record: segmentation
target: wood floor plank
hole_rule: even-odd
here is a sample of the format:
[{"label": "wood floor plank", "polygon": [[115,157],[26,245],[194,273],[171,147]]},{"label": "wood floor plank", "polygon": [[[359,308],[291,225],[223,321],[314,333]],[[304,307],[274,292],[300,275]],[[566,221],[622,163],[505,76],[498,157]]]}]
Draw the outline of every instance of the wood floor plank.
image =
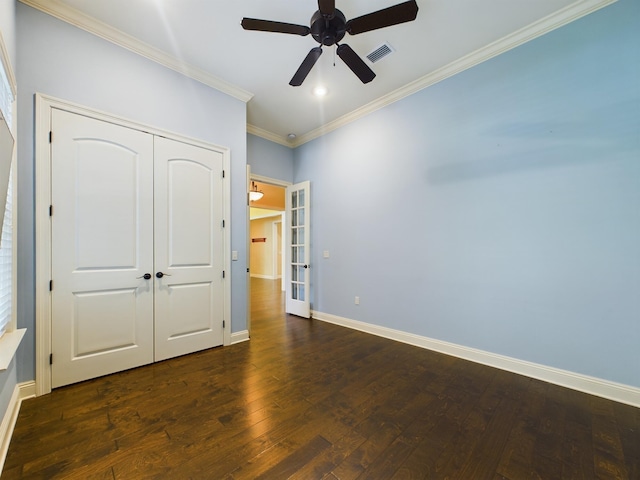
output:
[{"label": "wood floor plank", "polygon": [[594,410],[593,423],[594,467],[597,477],[602,479],[629,478],[629,473],[624,461],[624,455],[622,444],[615,417],[613,414],[613,407],[612,403],[600,398],[592,398],[591,402]]},{"label": "wood floor plank", "polygon": [[494,475],[497,469],[509,435],[517,419],[519,403],[523,399],[529,379],[515,375],[509,385],[509,389],[498,405],[493,408],[493,413],[488,420],[480,415],[473,415],[473,407],[463,425],[462,434],[450,447],[450,460],[444,469],[445,473],[453,478],[488,478]]},{"label": "wood floor plank", "polygon": [[232,346],[212,349],[54,390],[51,394],[23,401],[5,462],[2,479],[199,479],[290,478],[299,480],[484,478],[502,480],[573,478],[640,478],[640,410],[521,376],[326,323],[285,315],[278,282],[253,278],[252,340]]},{"label": "wood floor plank", "polygon": [[310,442],[297,449],[290,455],[271,468],[267,471],[256,477],[256,480],[266,480],[278,478],[288,478],[300,469],[309,463],[322,452],[331,446],[331,443],[321,436],[315,436]]},{"label": "wood floor plank", "polygon": [[305,480],[331,478],[335,478],[331,471],[356,449],[367,440],[356,432],[348,428],[345,435],[333,442],[330,448],[326,449],[296,472],[290,476],[289,480]]},{"label": "wood floor plank", "polygon": [[612,405],[619,433],[626,465],[629,474],[629,478],[636,478],[640,479],[640,409],[618,403],[613,403]]}]

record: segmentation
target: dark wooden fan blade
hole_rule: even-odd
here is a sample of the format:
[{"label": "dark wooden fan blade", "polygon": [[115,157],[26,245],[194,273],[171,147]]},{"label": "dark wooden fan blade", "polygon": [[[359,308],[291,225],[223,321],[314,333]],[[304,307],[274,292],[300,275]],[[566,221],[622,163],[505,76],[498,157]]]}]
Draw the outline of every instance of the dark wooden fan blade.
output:
[{"label": "dark wooden fan blade", "polygon": [[337,49],[337,54],[361,81],[366,84],[372,81],[376,75],[364,62],[351,47],[346,44],[341,44]]},{"label": "dark wooden fan blade", "polygon": [[299,86],[302,84],[322,53],[321,47],[314,47],[308,54],[289,83],[292,86]]},{"label": "dark wooden fan blade", "polygon": [[248,18],[243,18],[241,25],[246,30],[252,30],[270,32],[290,34],[294,34],[302,36],[307,36],[310,32],[310,28],[306,26],[287,23],[267,20]]},{"label": "dark wooden fan blade", "polygon": [[330,17],[331,19],[334,15],[335,11],[335,0],[318,0],[318,4],[319,10],[323,16]]},{"label": "dark wooden fan blade", "polygon": [[418,6],[415,0],[410,0],[397,5],[361,16],[348,21],[346,26],[347,32],[353,35],[415,20],[418,10]]}]

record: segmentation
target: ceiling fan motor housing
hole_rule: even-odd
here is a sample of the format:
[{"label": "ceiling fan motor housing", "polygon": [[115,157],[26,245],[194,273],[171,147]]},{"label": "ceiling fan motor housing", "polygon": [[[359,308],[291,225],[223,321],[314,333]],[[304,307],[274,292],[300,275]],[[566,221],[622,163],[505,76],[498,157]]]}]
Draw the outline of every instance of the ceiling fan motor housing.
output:
[{"label": "ceiling fan motor housing", "polygon": [[327,18],[319,11],[316,11],[312,17],[310,24],[311,34],[318,43],[328,46],[334,45],[344,37],[346,32],[346,17],[340,10],[335,9],[333,17]]}]

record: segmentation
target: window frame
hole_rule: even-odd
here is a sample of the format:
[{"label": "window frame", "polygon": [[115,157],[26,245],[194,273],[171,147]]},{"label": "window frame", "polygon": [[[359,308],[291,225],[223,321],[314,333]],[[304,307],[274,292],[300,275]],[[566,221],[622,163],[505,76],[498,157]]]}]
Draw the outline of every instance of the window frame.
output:
[{"label": "window frame", "polygon": [[10,130],[15,140],[12,158],[12,164],[10,181],[12,185],[12,254],[11,317],[7,325],[6,330],[0,339],[0,371],[6,370],[12,361],[26,330],[17,328],[17,253],[18,248],[17,235],[18,230],[17,211],[17,202],[18,198],[17,185],[17,89],[16,78],[10,60],[4,39],[0,31],[0,67],[3,71],[8,82],[12,97],[11,108],[11,121]]}]

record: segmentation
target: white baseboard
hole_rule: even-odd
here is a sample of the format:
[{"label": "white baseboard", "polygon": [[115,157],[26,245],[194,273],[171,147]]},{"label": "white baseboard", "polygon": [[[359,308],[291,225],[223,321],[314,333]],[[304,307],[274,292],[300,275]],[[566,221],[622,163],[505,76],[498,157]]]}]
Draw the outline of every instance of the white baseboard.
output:
[{"label": "white baseboard", "polygon": [[640,388],[634,387],[551,367],[488,352],[434,339],[329,314],[315,311],[311,313],[314,319],[346,327],[404,343],[464,359],[544,381],[561,386],[608,399],[640,408]]},{"label": "white baseboard", "polygon": [[250,277],[255,278],[263,279],[274,280],[278,279],[278,277],[275,277],[271,275],[266,275],[250,273]]},{"label": "white baseboard", "polygon": [[35,397],[36,390],[34,381],[30,381],[15,386],[11,399],[0,425],[0,474],[3,468],[13,432],[19,413],[21,404],[24,399]]},{"label": "white baseboard", "polygon": [[235,332],[231,334],[231,345],[247,341],[250,339],[248,330],[243,330],[245,331]]}]

